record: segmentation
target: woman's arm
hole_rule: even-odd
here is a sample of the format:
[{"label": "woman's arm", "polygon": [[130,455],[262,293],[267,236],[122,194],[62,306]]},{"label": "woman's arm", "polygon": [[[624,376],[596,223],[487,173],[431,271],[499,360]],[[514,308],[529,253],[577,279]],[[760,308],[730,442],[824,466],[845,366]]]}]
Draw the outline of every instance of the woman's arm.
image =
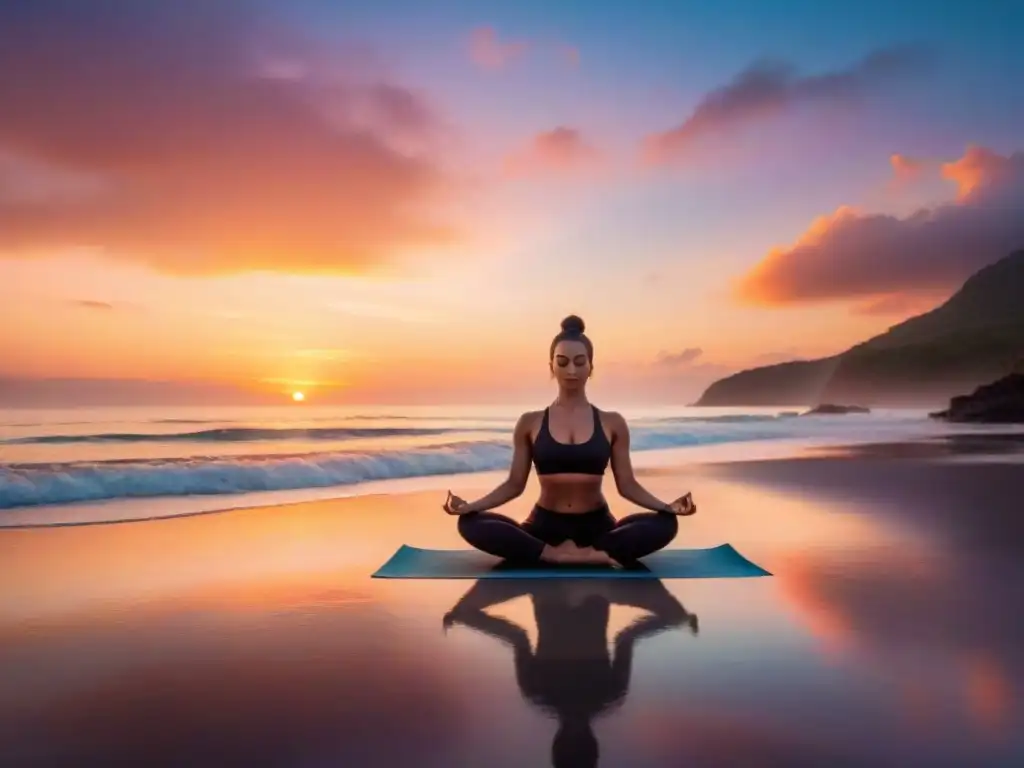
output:
[{"label": "woman's arm", "polygon": [[487,495],[469,503],[458,510],[459,514],[490,510],[505,504],[521,495],[525,488],[529,476],[532,458],[532,446],[530,434],[537,413],[529,412],[520,416],[514,428],[513,441],[513,455],[508,478]]},{"label": "woman's arm", "polygon": [[493,606],[502,603],[530,594],[537,587],[528,579],[479,579],[470,587],[450,610],[448,615],[453,615],[466,610],[484,611]]},{"label": "woman's arm", "polygon": [[669,591],[660,579],[610,579],[605,581],[602,594],[611,604],[643,611],[666,618],[685,620],[689,613],[676,597]]},{"label": "woman's arm", "polygon": [[485,611],[477,609],[461,609],[452,616],[452,624],[458,623],[506,643],[518,652],[532,653],[528,633],[519,625],[505,618],[490,615]]},{"label": "woman's arm", "polygon": [[643,579],[630,586],[627,580],[621,580],[612,587],[627,586],[636,588],[619,590],[626,593],[613,602],[651,611],[649,615],[636,620],[617,634],[614,640],[615,653],[612,667],[614,679],[623,692],[627,691],[631,672],[634,647],[640,640],[667,630],[689,624],[696,635],[696,616],[689,614],[682,605],[667,589],[661,581],[647,582]]},{"label": "woman's arm", "polygon": [[670,505],[655,497],[642,486],[636,478],[632,467],[630,453],[630,435],[626,420],[619,413],[607,413],[612,429],[612,441],[611,464],[618,493],[626,500],[652,511],[671,511]]}]

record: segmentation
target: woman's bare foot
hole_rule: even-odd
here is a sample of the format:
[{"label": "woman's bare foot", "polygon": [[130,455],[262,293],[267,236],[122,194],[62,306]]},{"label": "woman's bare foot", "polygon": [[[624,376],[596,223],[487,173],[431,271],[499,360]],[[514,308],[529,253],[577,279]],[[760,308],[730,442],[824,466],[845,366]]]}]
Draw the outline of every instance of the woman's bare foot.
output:
[{"label": "woman's bare foot", "polygon": [[596,565],[615,566],[619,564],[614,560],[605,552],[596,549],[592,547],[586,547],[578,549],[581,564]]},{"label": "woman's bare foot", "polygon": [[574,542],[569,540],[557,545],[546,545],[542,551],[540,559],[545,562],[560,564],[574,563],[578,561],[578,554],[579,548]]},{"label": "woman's bare foot", "polygon": [[592,547],[580,547],[570,540],[558,545],[546,545],[540,557],[543,561],[560,564],[589,565],[602,565],[614,567],[618,565],[607,553],[597,550]]}]

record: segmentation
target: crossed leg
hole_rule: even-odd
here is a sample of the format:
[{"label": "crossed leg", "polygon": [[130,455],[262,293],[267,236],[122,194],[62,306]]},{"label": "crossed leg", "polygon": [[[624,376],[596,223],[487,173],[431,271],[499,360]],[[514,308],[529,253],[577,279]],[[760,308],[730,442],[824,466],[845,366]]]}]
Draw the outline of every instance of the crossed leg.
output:
[{"label": "crossed leg", "polygon": [[[555,546],[562,544],[563,539],[556,540],[545,532],[543,526],[531,526],[529,521],[522,524],[504,515],[485,511],[460,516],[458,522],[459,533],[473,547],[497,558],[520,561],[539,561],[546,545]],[[618,563],[630,563],[665,547],[674,539],[678,531],[678,521],[675,515],[659,512],[633,514],[613,523],[612,527],[598,534],[592,542],[575,542],[582,546],[590,546],[606,553]]]},{"label": "crossed leg", "polygon": [[597,538],[593,544],[594,548],[605,552],[619,563],[634,562],[667,546],[675,537],[678,531],[678,520],[675,515],[665,512],[644,512],[629,515],[616,522],[615,526]]},{"label": "crossed leg", "polygon": [[539,561],[545,545],[551,543],[536,536],[527,527],[504,515],[487,511],[462,514],[458,520],[458,532],[474,548],[499,558],[518,561]]}]

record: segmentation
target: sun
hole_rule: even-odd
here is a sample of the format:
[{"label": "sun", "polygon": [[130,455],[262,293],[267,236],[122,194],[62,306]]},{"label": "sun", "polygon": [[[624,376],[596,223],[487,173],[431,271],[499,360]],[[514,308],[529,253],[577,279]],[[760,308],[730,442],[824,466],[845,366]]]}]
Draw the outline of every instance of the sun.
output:
[{"label": "sun", "polygon": [[304,393],[300,391],[294,391],[291,396],[294,402],[300,402],[304,401],[305,397]]}]

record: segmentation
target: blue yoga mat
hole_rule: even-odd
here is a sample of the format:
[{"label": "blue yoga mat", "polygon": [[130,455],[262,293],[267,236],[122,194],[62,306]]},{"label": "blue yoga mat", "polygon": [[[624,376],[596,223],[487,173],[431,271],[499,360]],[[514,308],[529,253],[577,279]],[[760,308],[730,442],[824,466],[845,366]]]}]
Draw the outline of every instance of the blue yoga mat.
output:
[{"label": "blue yoga mat", "polygon": [[685,578],[725,578],[767,576],[773,575],[744,557],[728,543],[713,548],[662,550],[643,559],[640,568],[623,569],[606,567],[539,564],[515,564],[503,561],[474,550],[442,550],[422,549],[404,545],[371,576],[375,578],[418,579],[550,578],[646,578],[662,579]]}]

